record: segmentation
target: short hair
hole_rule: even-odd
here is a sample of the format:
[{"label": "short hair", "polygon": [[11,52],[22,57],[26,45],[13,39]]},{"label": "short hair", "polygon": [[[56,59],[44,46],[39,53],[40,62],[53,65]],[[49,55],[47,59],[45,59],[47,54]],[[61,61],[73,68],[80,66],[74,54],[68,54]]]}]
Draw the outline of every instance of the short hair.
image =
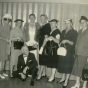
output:
[{"label": "short hair", "polygon": [[41,14],[40,17],[43,16],[47,19],[48,19],[47,15],[45,14]]},{"label": "short hair", "polygon": [[32,16],[36,17],[35,14],[30,14],[29,17],[29,19],[31,15]]},{"label": "short hair", "polygon": [[23,46],[22,46],[21,50],[23,53],[25,47],[26,48],[28,49],[29,48],[25,45]]}]

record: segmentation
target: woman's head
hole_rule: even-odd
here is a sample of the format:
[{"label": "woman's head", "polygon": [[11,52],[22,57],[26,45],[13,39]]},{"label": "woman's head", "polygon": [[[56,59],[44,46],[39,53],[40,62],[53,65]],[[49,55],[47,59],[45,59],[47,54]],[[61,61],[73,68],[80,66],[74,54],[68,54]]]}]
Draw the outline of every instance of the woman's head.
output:
[{"label": "woman's head", "polygon": [[9,24],[12,20],[12,16],[9,14],[5,14],[2,19],[2,24],[5,25]]},{"label": "woman's head", "polygon": [[41,14],[40,19],[42,24],[43,24],[47,23],[47,19],[48,19],[47,15],[43,14]]},{"label": "woman's head", "polygon": [[20,28],[21,27],[23,22],[25,22],[21,19],[17,19],[13,22],[16,22],[16,26]]},{"label": "woman's head", "polygon": [[84,29],[88,27],[88,20],[85,16],[81,16],[81,18],[79,22],[80,22],[81,29]]},{"label": "woman's head", "polygon": [[72,19],[66,19],[65,22],[67,30],[68,29],[72,29],[73,25]]},{"label": "woman's head", "polygon": [[34,23],[36,18],[35,15],[36,14],[30,14],[29,17],[30,22],[33,23]]},{"label": "woman's head", "polygon": [[51,19],[53,20],[49,21],[51,26],[51,29],[57,28],[58,22],[59,21],[55,19]]}]

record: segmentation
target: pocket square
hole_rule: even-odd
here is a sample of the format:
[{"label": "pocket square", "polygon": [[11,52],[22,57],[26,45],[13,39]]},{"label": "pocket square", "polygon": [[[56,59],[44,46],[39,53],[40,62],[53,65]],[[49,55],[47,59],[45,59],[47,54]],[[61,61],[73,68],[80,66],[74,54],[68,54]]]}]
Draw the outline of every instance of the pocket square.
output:
[{"label": "pocket square", "polygon": [[27,61],[29,62],[33,61],[31,60]]}]

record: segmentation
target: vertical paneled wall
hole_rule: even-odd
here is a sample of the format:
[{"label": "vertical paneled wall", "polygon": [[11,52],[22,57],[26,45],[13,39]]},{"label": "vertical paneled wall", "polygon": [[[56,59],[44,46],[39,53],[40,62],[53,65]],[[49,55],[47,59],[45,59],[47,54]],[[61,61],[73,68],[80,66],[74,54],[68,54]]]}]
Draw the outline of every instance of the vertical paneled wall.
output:
[{"label": "vertical paneled wall", "polygon": [[32,2],[34,3],[30,2],[26,3],[25,1],[25,3],[21,2],[18,3],[12,2],[7,3],[3,2],[5,3],[0,3],[0,20],[4,14],[7,13],[11,13],[13,17],[12,27],[16,26],[15,25],[14,20],[18,18],[20,18],[24,20],[24,24],[26,21],[30,21],[28,19],[28,15],[32,13],[34,13],[36,16],[36,21],[40,23],[40,15],[43,13],[47,15],[48,15],[48,20],[50,20],[54,18],[58,19],[59,21],[58,26],[60,30],[63,30],[65,27],[64,20],[68,18],[72,18],[74,23],[74,29],[77,30],[79,29],[79,20],[81,15],[87,16],[88,18],[88,5],[82,4],[64,4],[54,3],[56,4],[52,3],[36,3]]}]

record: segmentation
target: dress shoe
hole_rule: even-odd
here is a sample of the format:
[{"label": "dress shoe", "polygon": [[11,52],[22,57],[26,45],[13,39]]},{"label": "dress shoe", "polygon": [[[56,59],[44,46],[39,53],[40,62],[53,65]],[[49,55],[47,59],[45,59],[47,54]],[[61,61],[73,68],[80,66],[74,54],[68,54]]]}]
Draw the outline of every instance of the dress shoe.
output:
[{"label": "dress shoe", "polygon": [[57,83],[62,83],[66,81],[64,80],[62,81],[57,81]]},{"label": "dress shoe", "polygon": [[62,88],[67,88],[67,86],[62,86]]},{"label": "dress shoe", "polygon": [[30,86],[34,86],[34,81],[32,80],[31,79]]},{"label": "dress shoe", "polygon": [[80,88],[80,85],[75,84],[75,85],[70,88]]},{"label": "dress shoe", "polygon": [[21,80],[24,82],[26,81],[26,78]]},{"label": "dress shoe", "polygon": [[54,79],[50,81],[48,80],[45,82],[54,82],[56,80]]}]

